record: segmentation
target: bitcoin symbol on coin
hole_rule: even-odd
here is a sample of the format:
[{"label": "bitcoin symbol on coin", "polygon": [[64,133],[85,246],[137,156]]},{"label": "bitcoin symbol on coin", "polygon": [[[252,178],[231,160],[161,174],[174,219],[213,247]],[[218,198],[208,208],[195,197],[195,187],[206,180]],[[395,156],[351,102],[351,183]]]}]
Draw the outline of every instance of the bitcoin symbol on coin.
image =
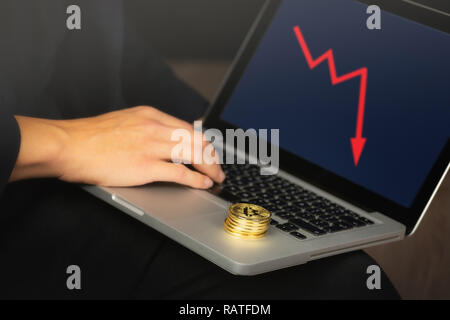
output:
[{"label": "bitcoin symbol on coin", "polygon": [[247,217],[248,216],[258,215],[259,211],[257,209],[249,207],[245,207],[244,209],[244,213]]},{"label": "bitcoin symbol on coin", "polygon": [[262,207],[254,204],[237,203],[230,206],[228,210],[228,215],[224,224],[225,231],[235,236],[243,238],[254,239],[260,238],[264,236],[269,226],[271,215],[269,211]]}]

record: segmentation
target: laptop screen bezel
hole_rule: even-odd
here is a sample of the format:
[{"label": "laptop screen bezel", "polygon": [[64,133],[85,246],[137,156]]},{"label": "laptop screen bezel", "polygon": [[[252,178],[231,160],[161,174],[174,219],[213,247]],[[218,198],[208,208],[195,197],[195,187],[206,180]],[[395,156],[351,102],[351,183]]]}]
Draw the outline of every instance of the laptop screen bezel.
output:
[{"label": "laptop screen bezel", "polygon": [[[450,138],[445,146],[409,208],[402,206],[397,203],[314,164],[280,147],[280,165],[281,169],[349,202],[368,211],[376,211],[384,214],[406,226],[407,235],[414,229],[446,171],[450,165]],[[266,0],[261,10],[238,53],[223,84],[221,89],[205,115],[204,124],[205,128],[216,128],[224,133],[227,128],[237,129],[236,126],[221,119],[221,114],[265,33],[283,0]],[[443,20],[437,19],[435,12],[429,12],[425,14],[417,8],[405,6],[402,1],[378,1],[381,9],[445,32],[450,33]],[[377,4],[377,1],[371,1],[371,4]],[[282,139],[282,132],[279,138]]]}]

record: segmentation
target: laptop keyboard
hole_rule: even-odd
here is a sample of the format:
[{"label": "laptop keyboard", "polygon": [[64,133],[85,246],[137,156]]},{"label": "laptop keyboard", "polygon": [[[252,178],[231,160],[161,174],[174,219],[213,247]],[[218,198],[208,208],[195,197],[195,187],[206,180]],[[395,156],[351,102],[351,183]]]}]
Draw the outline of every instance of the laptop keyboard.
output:
[{"label": "laptop keyboard", "polygon": [[260,168],[256,165],[244,164],[222,165],[227,177],[223,184],[214,187],[211,192],[220,197],[233,203],[241,202],[261,205],[272,213],[271,225],[301,240],[306,239],[308,233],[317,236],[361,227],[374,224],[372,220],[366,218],[337,204],[276,175],[260,175]]}]

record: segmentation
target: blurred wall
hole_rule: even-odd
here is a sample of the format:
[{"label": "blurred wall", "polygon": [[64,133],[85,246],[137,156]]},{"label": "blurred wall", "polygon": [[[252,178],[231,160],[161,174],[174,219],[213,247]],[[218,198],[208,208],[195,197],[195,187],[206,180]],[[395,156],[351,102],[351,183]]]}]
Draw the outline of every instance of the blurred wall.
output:
[{"label": "blurred wall", "polygon": [[240,45],[265,0],[126,0],[125,5],[125,12],[129,20],[135,24],[136,31],[146,39],[165,57],[169,59],[232,59]]},{"label": "blurred wall", "polygon": [[[133,21],[138,32],[154,46],[165,57],[171,59],[220,59],[225,60],[232,59],[262,5],[265,0],[125,0],[125,11],[130,19],[127,21]],[[358,0],[370,4],[377,3],[382,7],[389,7],[414,10],[416,16],[427,15],[427,11],[420,6],[425,6],[438,9],[446,13],[450,14],[450,0]],[[435,18],[445,21],[448,15],[440,15]]]}]

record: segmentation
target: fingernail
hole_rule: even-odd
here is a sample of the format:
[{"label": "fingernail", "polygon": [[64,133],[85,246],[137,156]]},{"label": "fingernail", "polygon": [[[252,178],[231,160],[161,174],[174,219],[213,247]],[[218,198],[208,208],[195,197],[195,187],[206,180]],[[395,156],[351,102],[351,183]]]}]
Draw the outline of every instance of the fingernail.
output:
[{"label": "fingernail", "polygon": [[222,170],[219,174],[219,177],[218,178],[220,182],[223,182],[225,179],[225,174]]},{"label": "fingernail", "polygon": [[213,183],[213,181],[209,178],[205,178],[204,182],[204,186],[207,188],[208,188],[212,187]]}]

